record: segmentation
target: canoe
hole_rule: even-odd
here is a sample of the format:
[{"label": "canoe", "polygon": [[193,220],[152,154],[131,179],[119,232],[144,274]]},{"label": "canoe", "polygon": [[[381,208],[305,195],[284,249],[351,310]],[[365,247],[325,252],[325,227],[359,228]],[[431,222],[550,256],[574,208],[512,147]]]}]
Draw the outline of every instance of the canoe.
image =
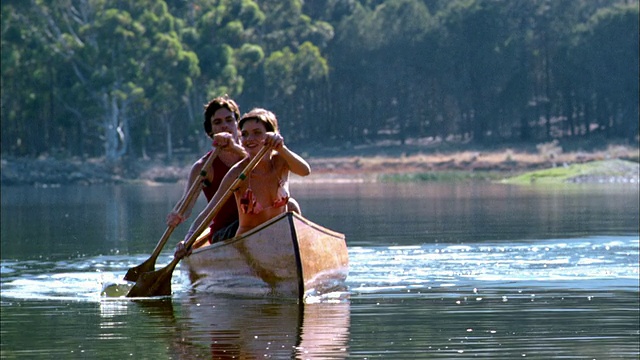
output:
[{"label": "canoe", "polygon": [[180,271],[186,271],[195,289],[199,290],[251,295],[274,295],[280,297],[293,297],[304,299],[309,296],[317,296],[330,292],[344,290],[348,269],[348,253],[344,235],[318,225],[293,212],[286,212],[272,219],[242,235],[231,239],[194,249],[191,255],[183,259]]}]

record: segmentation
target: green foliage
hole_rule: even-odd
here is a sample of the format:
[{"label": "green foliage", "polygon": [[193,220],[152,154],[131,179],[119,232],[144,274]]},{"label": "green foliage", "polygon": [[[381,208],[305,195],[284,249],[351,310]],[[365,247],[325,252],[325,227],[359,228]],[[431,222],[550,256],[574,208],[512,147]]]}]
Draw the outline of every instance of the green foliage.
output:
[{"label": "green foliage", "polygon": [[638,0],[559,1],[458,0],[440,1],[406,0],[285,0],[136,0],[3,1],[1,5],[2,155],[35,156],[54,152],[73,156],[105,156],[111,159],[163,154],[170,158],[174,148],[190,147],[194,151],[205,142],[201,127],[202,106],[212,97],[227,94],[239,101],[242,111],[260,105],[277,113],[288,142],[308,142],[323,139],[354,144],[384,141],[408,142],[419,138],[480,144],[525,141],[533,145],[579,137],[594,143],[621,140],[638,144]]},{"label": "green foliage", "polygon": [[241,48],[236,52],[236,62],[243,68],[254,67],[260,64],[264,59],[265,55],[263,49],[259,45],[249,44],[243,44]]}]

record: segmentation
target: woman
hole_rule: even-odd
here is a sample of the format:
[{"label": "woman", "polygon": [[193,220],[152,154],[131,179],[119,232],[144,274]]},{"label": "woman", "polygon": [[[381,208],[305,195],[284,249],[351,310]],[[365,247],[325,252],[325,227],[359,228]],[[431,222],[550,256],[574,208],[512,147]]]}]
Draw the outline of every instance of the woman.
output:
[{"label": "woman", "polygon": [[[235,235],[242,234],[286,211],[299,211],[299,206],[289,198],[289,174],[293,173],[302,176],[310,175],[310,166],[303,158],[286,147],[283,139],[278,130],[277,119],[273,113],[265,109],[257,108],[245,114],[238,123],[241,133],[241,142],[249,157],[244,159],[232,167],[222,181],[218,190],[204,210],[199,215],[191,226],[184,240],[186,242],[206,218],[208,214],[224,196],[226,191],[240,175],[249,162],[257,155],[264,146],[270,147],[273,151],[268,151],[247,177],[236,189],[232,189],[235,197],[239,219],[239,227]],[[184,246],[184,242],[180,242],[177,247],[175,255],[181,258],[188,254]]]}]

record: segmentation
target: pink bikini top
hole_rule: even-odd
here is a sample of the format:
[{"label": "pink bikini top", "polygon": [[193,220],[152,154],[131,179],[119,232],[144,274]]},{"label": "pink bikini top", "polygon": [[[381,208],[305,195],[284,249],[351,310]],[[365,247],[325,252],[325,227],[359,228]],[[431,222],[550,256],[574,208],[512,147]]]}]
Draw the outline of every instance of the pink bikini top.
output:
[{"label": "pink bikini top", "polygon": [[288,203],[289,197],[289,193],[284,186],[285,182],[282,180],[280,180],[276,198],[271,206],[265,208],[258,202],[251,188],[250,182],[247,189],[243,195],[240,200],[240,207],[241,211],[245,214],[258,214],[262,211],[269,208],[276,208],[284,206]]}]

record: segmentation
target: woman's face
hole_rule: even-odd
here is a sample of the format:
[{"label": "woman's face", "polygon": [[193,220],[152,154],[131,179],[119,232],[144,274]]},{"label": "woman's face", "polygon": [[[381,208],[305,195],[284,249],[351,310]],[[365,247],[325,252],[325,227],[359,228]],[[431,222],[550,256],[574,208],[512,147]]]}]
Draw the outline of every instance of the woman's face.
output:
[{"label": "woman's face", "polygon": [[255,154],[262,148],[265,137],[267,132],[265,126],[262,122],[258,120],[251,119],[244,122],[241,131],[241,138],[243,147],[251,154]]},{"label": "woman's face", "polygon": [[225,108],[219,108],[214,114],[211,118],[211,126],[213,134],[224,132],[228,133],[233,135],[234,141],[238,142],[238,132],[237,123],[234,117],[234,113]]}]

